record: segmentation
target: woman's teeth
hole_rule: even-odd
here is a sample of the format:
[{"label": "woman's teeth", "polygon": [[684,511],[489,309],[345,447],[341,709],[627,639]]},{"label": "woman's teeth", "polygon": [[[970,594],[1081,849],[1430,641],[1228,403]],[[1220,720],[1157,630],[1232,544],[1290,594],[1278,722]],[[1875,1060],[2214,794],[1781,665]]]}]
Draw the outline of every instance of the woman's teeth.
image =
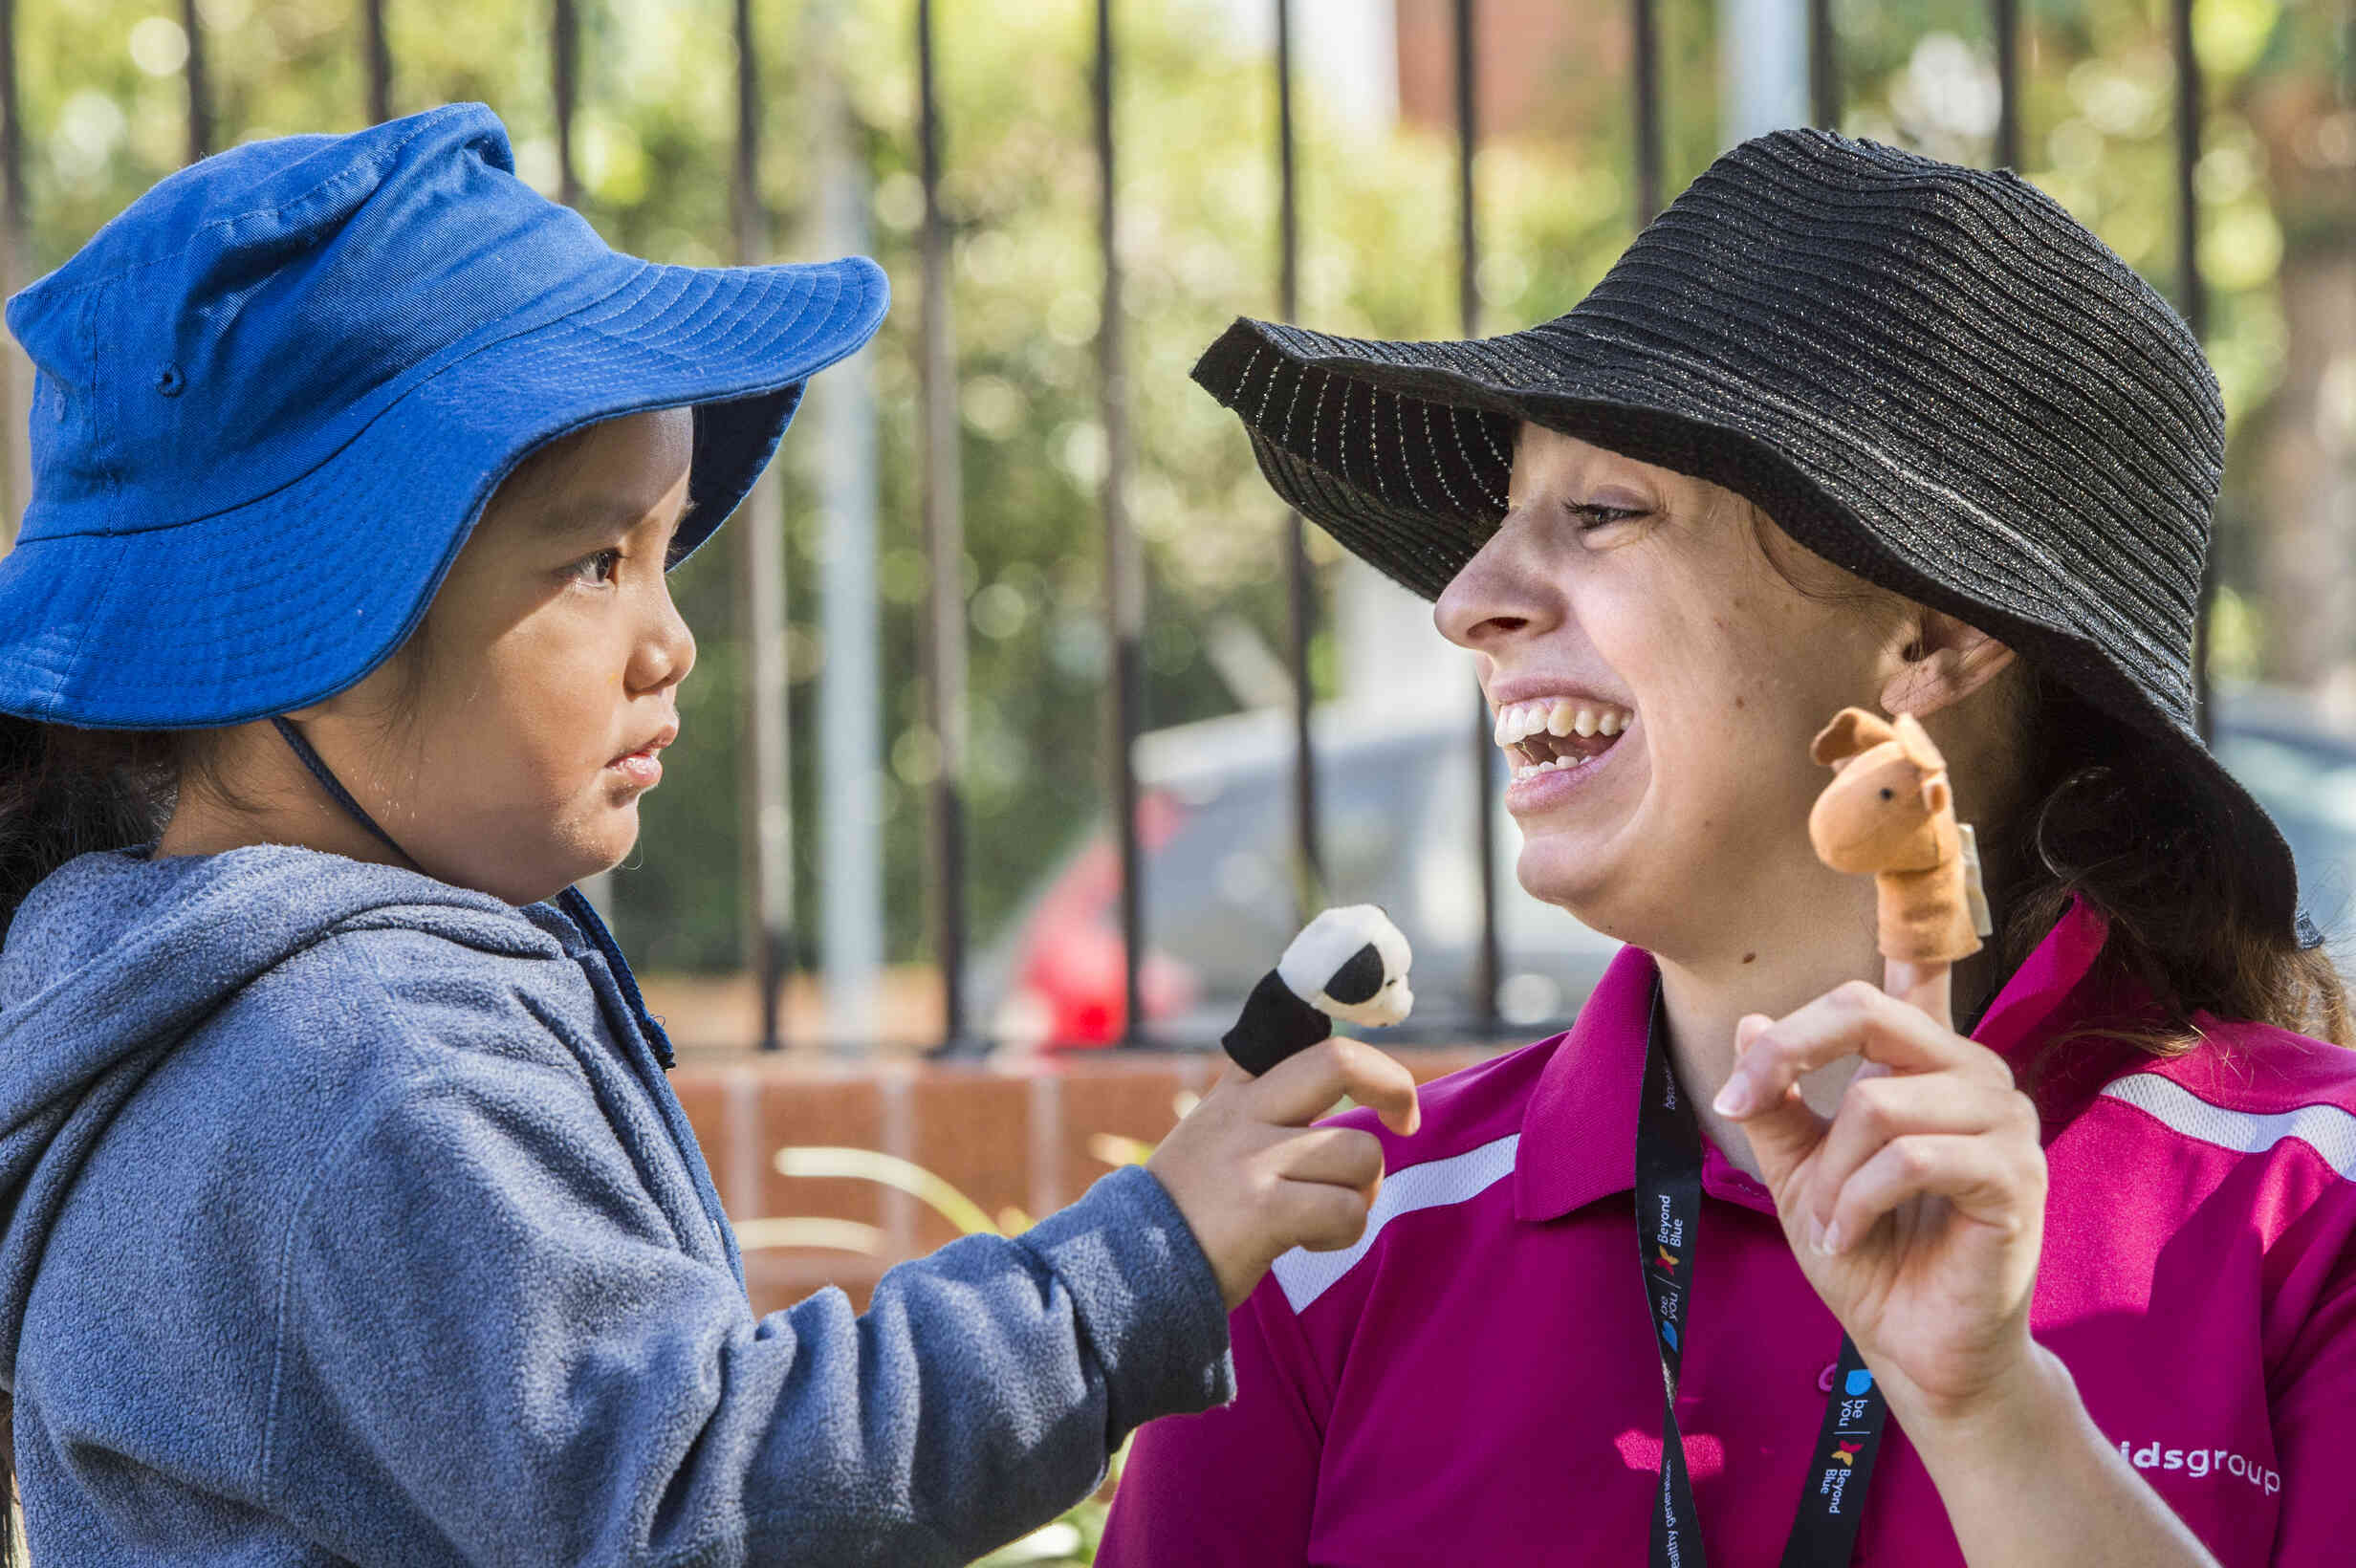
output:
[{"label": "woman's teeth", "polygon": [[1557,737],[1614,737],[1634,721],[1632,711],[1606,705],[1583,705],[1565,700],[1539,699],[1508,705],[1499,708],[1494,729],[1494,743],[1501,748],[1514,746],[1535,735],[1545,734]]},{"label": "woman's teeth", "polygon": [[1577,769],[1599,759],[1634,721],[1634,712],[1618,707],[1561,699],[1536,699],[1500,708],[1494,729],[1495,744],[1509,752],[1515,782],[1545,773]]}]

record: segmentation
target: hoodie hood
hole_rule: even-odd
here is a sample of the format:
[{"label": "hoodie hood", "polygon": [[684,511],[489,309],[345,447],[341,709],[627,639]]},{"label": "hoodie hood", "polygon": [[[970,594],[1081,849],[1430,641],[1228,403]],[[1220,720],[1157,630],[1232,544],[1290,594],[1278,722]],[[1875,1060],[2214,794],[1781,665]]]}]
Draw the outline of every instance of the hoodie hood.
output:
[{"label": "hoodie hood", "polygon": [[559,957],[581,938],[578,927],[548,904],[518,906],[410,871],[289,845],[248,846],[215,855],[151,859],[152,844],[76,858],[38,884],[18,909],[0,952],[0,1370],[10,1387],[26,1300],[55,1216],[90,1149],[129,1095],[173,1047],[254,979],[334,932],[396,926],[444,935],[474,947],[522,956]]}]

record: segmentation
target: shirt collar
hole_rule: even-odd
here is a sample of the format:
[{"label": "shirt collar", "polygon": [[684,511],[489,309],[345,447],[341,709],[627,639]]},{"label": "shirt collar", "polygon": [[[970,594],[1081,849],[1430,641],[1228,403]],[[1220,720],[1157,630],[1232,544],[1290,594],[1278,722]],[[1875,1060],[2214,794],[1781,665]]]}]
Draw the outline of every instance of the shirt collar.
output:
[{"label": "shirt collar", "polygon": [[[1523,1115],[1514,1175],[1516,1216],[1525,1221],[1547,1221],[1633,1186],[1637,1107],[1641,1095],[1649,1005],[1658,969],[1649,952],[1627,946],[1620,950],[1542,1069]],[[2105,943],[2108,925],[2099,911],[2076,900],[1987,1007],[1972,1036],[2004,1056],[2024,1078],[2039,1044],[2093,1000],[2078,994]],[[1771,1211],[1762,1189],[1720,1158],[1705,1161],[1705,1187],[1714,1194]],[[2039,1096],[2050,1128],[2061,1109]]]}]

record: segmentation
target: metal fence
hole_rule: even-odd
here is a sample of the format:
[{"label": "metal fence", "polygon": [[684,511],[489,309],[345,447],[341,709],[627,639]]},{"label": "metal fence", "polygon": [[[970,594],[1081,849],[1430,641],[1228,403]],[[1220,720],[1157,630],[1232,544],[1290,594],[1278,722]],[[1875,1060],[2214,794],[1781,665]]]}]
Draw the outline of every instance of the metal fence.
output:
[{"label": "metal fence", "polygon": [[[967,687],[954,336],[949,315],[949,232],[939,199],[946,142],[937,96],[932,0],[916,0],[913,36],[921,184],[920,404],[924,535],[931,578],[921,649],[927,720],[939,744],[940,768],[930,790],[926,880],[930,931],[944,990],[945,1044],[958,1045],[973,1035],[964,986],[968,945],[962,829]],[[1103,701],[1105,780],[1118,839],[1127,1045],[1143,1044],[1140,969],[1146,943],[1134,748],[1142,718],[1145,558],[1129,522],[1125,484],[1128,452],[1119,250],[1118,21],[1114,0],[1094,0],[1094,135],[1099,182],[1097,236],[1103,272],[1096,358],[1106,458],[1101,487],[1106,634],[1111,655]],[[792,904],[784,646],[783,505],[773,468],[747,502],[735,537],[751,656],[744,777],[762,1046],[778,1048]],[[1308,655],[1316,606],[1302,518],[1292,515],[1286,546],[1295,755],[1291,808],[1295,892],[1305,919],[1323,885],[1318,765],[1311,738]],[[2201,77],[2192,35],[2192,0],[2169,0],[2175,85],[2176,304],[2196,334],[2206,337],[2207,304],[2198,253],[2195,170],[2201,157]],[[1481,133],[1477,0],[1452,0],[1461,331],[1479,334],[1475,160]],[[1496,1033],[1499,965],[1491,722],[1475,692],[1468,691],[1467,763],[1476,776],[1480,930],[1471,1033]],[[0,0],[0,250],[11,290],[27,280],[27,197],[15,40],[18,0]],[[1664,205],[1659,24],[1655,0],[1630,0],[1635,219],[1641,226]],[[736,96],[733,204],[737,261],[765,260],[767,223],[755,179],[760,76],[750,0],[735,0]],[[1298,310],[1298,250],[1291,0],[1272,0],[1279,203],[1276,295],[1280,317]],[[578,201],[573,135],[579,81],[578,0],[548,0],[559,199]],[[1990,0],[2000,106],[1995,146],[1998,164],[2019,163],[2019,0]],[[1843,109],[1832,0],[1807,0],[1809,113],[1818,124],[1837,125]],[[195,0],[183,0],[189,159],[213,150],[203,25]],[[361,0],[361,41],[371,119],[389,118],[395,64],[386,42],[383,0]],[[30,493],[24,414],[29,381],[13,366],[5,408],[12,495]],[[2198,669],[2203,722],[2207,714],[2207,617],[2214,571],[2204,587]]]}]

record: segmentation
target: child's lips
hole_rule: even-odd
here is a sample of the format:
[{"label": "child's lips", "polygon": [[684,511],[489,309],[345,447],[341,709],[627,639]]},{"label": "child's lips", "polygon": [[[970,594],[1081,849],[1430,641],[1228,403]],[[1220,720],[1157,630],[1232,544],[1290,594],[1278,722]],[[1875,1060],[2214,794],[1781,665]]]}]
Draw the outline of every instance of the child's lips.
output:
[{"label": "child's lips", "polygon": [[676,738],[678,727],[675,722],[668,725],[640,748],[613,759],[605,766],[622,774],[634,783],[648,787],[658,783],[663,773],[658,752]]},{"label": "child's lips", "polygon": [[675,721],[666,725],[655,734],[637,748],[609,759],[607,766],[619,766],[633,759],[652,760],[661,750],[675,741],[679,732],[679,725]]}]

